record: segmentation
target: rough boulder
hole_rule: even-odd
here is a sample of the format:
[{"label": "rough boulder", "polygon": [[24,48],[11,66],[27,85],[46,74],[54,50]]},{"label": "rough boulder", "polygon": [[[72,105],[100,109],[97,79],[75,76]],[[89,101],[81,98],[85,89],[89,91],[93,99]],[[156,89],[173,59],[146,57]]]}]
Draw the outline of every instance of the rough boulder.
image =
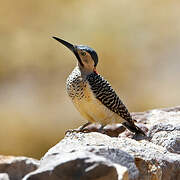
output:
[{"label": "rough boulder", "polygon": [[[92,132],[90,131],[98,131],[98,125],[92,125],[87,128],[87,133],[79,133],[71,132],[67,133],[63,140],[49,150],[42,158],[39,162],[32,160],[35,162],[27,163],[27,162],[20,166],[12,162],[7,165],[0,159],[0,179],[20,180],[24,176],[23,180],[103,180],[180,180],[180,107],[173,107],[175,108],[162,109],[158,109],[140,113],[132,113],[133,118],[137,120],[137,125],[146,131],[148,137],[136,136],[126,130],[120,125],[106,126],[104,133]],[[21,175],[17,176],[18,172]]]}]

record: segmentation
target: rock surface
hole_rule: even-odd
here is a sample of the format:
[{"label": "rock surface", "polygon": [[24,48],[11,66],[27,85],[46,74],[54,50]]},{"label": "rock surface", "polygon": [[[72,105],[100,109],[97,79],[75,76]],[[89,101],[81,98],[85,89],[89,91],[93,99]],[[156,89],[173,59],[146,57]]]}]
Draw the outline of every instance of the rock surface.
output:
[{"label": "rock surface", "polygon": [[[130,131],[126,130],[120,125],[107,126],[103,134],[98,132],[90,132],[93,131],[98,131],[99,126],[92,125],[86,128],[89,133],[67,133],[63,140],[49,150],[40,161],[40,164],[38,168],[38,162],[30,168],[28,163],[13,171],[13,163],[8,165],[10,169],[2,170],[0,163],[0,175],[0,180],[3,179],[17,180],[21,179],[20,176],[13,177],[13,172],[21,172],[21,177],[27,174],[23,179],[24,180],[85,180],[164,180],[180,180],[180,107],[176,107],[174,108],[154,110],[141,113],[132,113],[133,118],[137,120],[137,125],[146,131],[148,137],[134,136]],[[118,133],[120,137],[116,137]]]},{"label": "rock surface", "polygon": [[24,176],[32,171],[36,170],[37,169],[39,165],[39,161],[36,160],[31,158],[23,157],[5,156],[0,156],[0,180],[21,180]]},{"label": "rock surface", "polygon": [[0,180],[9,180],[9,177],[7,173],[0,173]]}]

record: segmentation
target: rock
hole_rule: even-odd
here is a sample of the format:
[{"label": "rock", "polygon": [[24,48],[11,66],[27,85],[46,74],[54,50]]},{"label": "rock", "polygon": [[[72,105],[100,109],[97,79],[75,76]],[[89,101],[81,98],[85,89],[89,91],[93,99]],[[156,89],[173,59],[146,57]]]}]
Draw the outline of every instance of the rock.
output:
[{"label": "rock", "polygon": [[[180,107],[173,108],[148,111],[143,113],[132,113],[133,119],[137,120],[137,125],[142,127],[147,133],[147,137],[137,137],[127,130],[120,129],[121,133],[117,139],[118,129],[122,125],[117,125],[109,126],[105,129],[104,134],[97,132],[99,127],[95,125],[91,125],[87,129],[89,133],[67,133],[65,138],[47,152],[40,162],[40,167],[35,171],[25,176],[23,180],[40,180],[44,178],[54,180],[60,179],[63,180],[92,180],[108,179],[115,180],[137,180],[150,180],[148,179],[157,180],[176,180],[180,179],[180,137],[179,139],[180,131],[179,125],[180,123]],[[91,131],[97,131],[95,132],[90,132]]]},{"label": "rock", "polygon": [[0,173],[0,180],[9,180],[9,178],[8,174],[4,173]]},{"label": "rock", "polygon": [[[54,180],[60,179],[65,180],[82,180],[87,179],[100,180],[119,179],[117,178],[124,180],[128,179],[128,169],[130,170],[132,178],[137,178],[138,171],[134,163],[134,158],[129,154],[118,149],[105,148],[101,145],[104,141],[100,142],[103,138],[101,137],[111,138],[107,136],[99,133],[77,133],[70,134],[66,136],[64,140],[48,151],[45,155],[41,160],[40,167],[37,171],[31,173],[23,179],[33,180],[37,179],[40,180],[49,177],[49,179]],[[100,140],[98,145],[99,146],[93,145],[88,146],[89,140],[84,138],[86,136],[93,141],[96,139]],[[81,141],[83,138],[85,142]],[[94,134],[93,138],[90,137]],[[78,145],[82,142],[80,146]]]},{"label": "rock", "polygon": [[57,180],[61,179],[64,180],[86,180],[84,179],[102,180],[117,179],[118,175],[118,171],[121,172],[122,179],[128,179],[127,167],[126,169],[125,167],[118,165],[114,164],[110,161],[109,161],[105,158],[98,156],[94,154],[89,151],[83,152],[84,151],[80,152],[73,152],[69,154],[66,153],[58,154],[50,156],[42,161],[41,166],[37,171],[31,173],[24,178],[24,179],[35,180],[42,180],[46,179]]},{"label": "rock", "polygon": [[28,173],[37,169],[39,165],[39,162],[36,160],[31,158],[23,157],[5,156],[0,156],[0,180],[22,180],[23,177]]},{"label": "rock", "polygon": [[170,152],[180,154],[180,131],[175,130],[170,132],[164,131],[162,131],[155,133],[151,140],[152,143],[153,141],[153,143],[164,147]]},{"label": "rock", "polygon": [[[3,170],[0,162],[0,171],[2,178],[17,179],[21,178],[27,173],[23,180],[73,180],[148,180],[180,180],[180,107],[176,107],[174,108],[158,109],[140,113],[132,113],[133,119],[135,119],[138,125],[147,133],[147,137],[136,135],[123,128],[120,124],[116,125],[108,125],[102,133],[98,133],[99,125],[92,125],[86,128],[88,133],[79,133],[71,132],[67,133],[63,140],[49,150],[40,161],[40,164],[38,168],[38,163],[30,169],[28,162],[19,168],[16,167],[14,172],[14,166],[12,162]],[[20,176],[16,176],[19,172]]]},{"label": "rock", "polygon": [[[111,137],[118,137],[119,134],[125,131],[126,128],[123,126],[121,125],[123,124],[111,124],[113,125],[108,125],[104,127],[103,132],[105,134]],[[91,124],[89,125],[85,128],[86,133],[87,132],[99,132],[99,130],[101,127],[101,125],[95,124]]]},{"label": "rock", "polygon": [[[127,138],[112,138],[106,135],[95,132],[90,133],[75,133],[67,134],[65,138],[59,143],[48,151],[45,155],[41,160],[39,169],[31,173],[24,178],[24,180],[32,180],[36,179],[40,180],[45,177],[50,179],[55,180],[59,178],[63,180],[70,179],[96,179],[94,175],[98,175],[97,179],[100,178],[104,179],[104,175],[107,175],[109,178],[109,172],[112,180],[123,179],[140,179],[144,180],[149,179],[164,179],[162,180],[178,179],[180,171],[180,156],[174,153],[168,152],[166,148],[160,146],[146,140],[137,141],[133,139]],[[101,168],[100,168],[102,164],[109,167],[104,168],[106,171],[102,174]],[[121,176],[117,173],[121,171]],[[106,170],[110,167],[111,170]],[[123,167],[124,170],[119,170]],[[88,164],[90,162],[93,164]],[[108,175],[104,173],[108,173]]]}]

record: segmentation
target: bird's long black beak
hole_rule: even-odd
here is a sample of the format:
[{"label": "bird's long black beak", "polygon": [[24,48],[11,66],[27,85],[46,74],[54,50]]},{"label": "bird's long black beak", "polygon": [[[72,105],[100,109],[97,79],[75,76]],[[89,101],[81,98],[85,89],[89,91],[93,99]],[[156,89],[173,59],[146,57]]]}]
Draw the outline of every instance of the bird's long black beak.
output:
[{"label": "bird's long black beak", "polygon": [[76,45],[72,45],[72,44],[66,41],[56,37],[53,37],[53,38],[65,46],[73,52],[81,65],[82,67],[83,65],[83,64],[80,57],[79,56],[77,52],[77,46]]},{"label": "bird's long black beak", "polygon": [[53,37],[53,38],[65,46],[69,49],[74,53],[75,53],[75,49],[74,45],[73,45],[70,43],[59,38],[55,37]]}]

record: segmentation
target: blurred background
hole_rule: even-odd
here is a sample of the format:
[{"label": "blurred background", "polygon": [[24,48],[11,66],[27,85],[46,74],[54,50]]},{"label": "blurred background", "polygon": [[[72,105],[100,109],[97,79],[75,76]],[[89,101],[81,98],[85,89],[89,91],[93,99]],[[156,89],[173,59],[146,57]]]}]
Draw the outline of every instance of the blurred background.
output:
[{"label": "blurred background", "polygon": [[102,0],[95,1],[73,0],[69,1],[61,0],[31,0],[27,1],[21,0],[0,0],[0,117],[0,154],[9,155],[24,155],[39,158],[51,147],[63,138],[65,131],[68,129],[76,128],[86,122],[79,114],[73,106],[66,93],[65,86],[65,82],[67,77],[72,70],[76,63],[76,59],[72,53],[62,45],[51,38],[53,36],[57,36],[75,44],[83,44],[92,47],[98,52],[99,58],[98,72],[104,76],[112,85],[128,107],[130,111],[143,111],[155,108],[161,108],[179,105],[180,99],[179,91],[180,87],[179,79],[180,75],[180,1],[176,0],[172,1],[166,0],[141,0],[137,1],[125,0],[116,1]]}]

